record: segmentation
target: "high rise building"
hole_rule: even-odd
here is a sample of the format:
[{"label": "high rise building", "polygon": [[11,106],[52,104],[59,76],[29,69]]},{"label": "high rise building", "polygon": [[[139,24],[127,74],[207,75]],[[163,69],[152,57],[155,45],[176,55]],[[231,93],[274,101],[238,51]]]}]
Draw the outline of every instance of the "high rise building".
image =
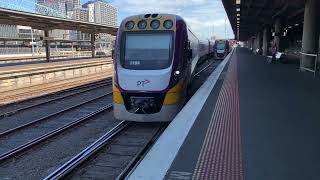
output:
[{"label": "high rise building", "polygon": [[97,1],[90,1],[87,3],[83,5],[83,7],[88,8],[88,16],[89,22],[94,22],[100,24],[104,24],[112,26],[116,26],[117,24],[117,8],[103,1],[95,0]]},{"label": "high rise building", "polygon": [[75,8],[77,8],[81,7],[80,4],[80,0],[65,0],[66,8],[67,11],[71,11]]},{"label": "high rise building", "polygon": [[80,7],[81,3],[80,5],[80,0],[73,0],[73,7],[76,8]]},{"label": "high rise building", "polygon": [[[20,39],[18,38],[25,39],[31,39],[32,36],[33,36],[34,39],[40,39],[40,36],[43,36],[43,32],[41,30],[33,29],[30,27],[26,26],[12,25],[8,25],[0,24],[0,38],[2,38],[10,40],[10,38],[15,39]],[[32,33],[30,32],[32,31]],[[30,34],[34,34],[32,35]]]},{"label": "high rise building", "polygon": [[18,29],[16,25],[8,25],[0,24],[0,37],[3,38],[17,38],[19,37],[18,33]]},{"label": "high rise building", "polygon": [[43,31],[35,29],[30,28],[32,27],[24,26],[17,26],[18,36],[20,38],[29,38],[31,39],[33,35],[34,40],[35,39],[38,39],[39,40],[42,35],[43,37]]},{"label": "high rise building", "polygon": [[68,12],[72,12],[73,10],[73,4],[72,0],[66,0],[65,5],[67,13]]},{"label": "high rise building", "polygon": [[37,0],[37,4],[40,4],[46,6],[55,10],[59,10],[59,6],[61,6],[58,4],[65,3],[65,0]]},{"label": "high rise building", "polygon": [[[56,13],[60,15],[60,17],[68,18],[68,13],[67,7],[68,9],[67,2],[69,0],[37,0],[37,3],[41,5],[46,6],[54,10],[55,12],[53,13],[57,14]],[[66,39],[70,36],[66,35],[70,32],[69,31],[63,30],[52,30],[50,31],[49,32],[49,36],[54,38],[57,39]],[[42,8],[40,6],[37,11],[38,13],[47,15],[47,12],[45,11],[42,12]]]},{"label": "high rise building", "polygon": [[80,21],[83,21],[88,22],[88,9],[80,7],[76,7],[78,8],[74,8],[73,13],[73,19]]},{"label": "high rise building", "polygon": [[35,6],[35,11],[40,14],[52,16],[57,17],[61,17],[65,18],[66,16],[67,9],[66,8],[66,0],[37,0],[37,4]]},{"label": "high rise building", "polygon": [[62,14],[66,16],[67,12],[66,7],[66,1],[64,0],[56,0],[57,2],[57,11],[61,12]]},{"label": "high rise building", "polygon": [[[75,20],[88,22],[88,9],[86,8],[79,7],[75,7],[73,10],[73,19]],[[70,37],[72,37],[72,39],[74,39],[74,35],[75,35],[76,35],[76,39],[81,40],[88,40],[90,39],[89,34],[85,33],[83,33],[80,31],[75,31],[71,32],[72,36],[70,34]]]}]

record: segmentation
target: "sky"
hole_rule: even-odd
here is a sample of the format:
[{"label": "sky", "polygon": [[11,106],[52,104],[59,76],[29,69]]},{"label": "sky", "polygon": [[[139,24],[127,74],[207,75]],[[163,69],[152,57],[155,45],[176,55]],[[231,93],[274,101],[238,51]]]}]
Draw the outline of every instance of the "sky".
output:
[{"label": "sky", "polygon": [[[219,38],[225,38],[225,34],[229,38],[235,38],[221,0],[107,0],[107,2],[113,5],[118,8],[118,26],[124,18],[128,16],[139,14],[154,13],[167,13],[180,15],[187,23],[190,27],[193,32],[195,32],[200,39],[207,39],[213,36],[213,35]],[[82,5],[89,0],[81,0]]]}]

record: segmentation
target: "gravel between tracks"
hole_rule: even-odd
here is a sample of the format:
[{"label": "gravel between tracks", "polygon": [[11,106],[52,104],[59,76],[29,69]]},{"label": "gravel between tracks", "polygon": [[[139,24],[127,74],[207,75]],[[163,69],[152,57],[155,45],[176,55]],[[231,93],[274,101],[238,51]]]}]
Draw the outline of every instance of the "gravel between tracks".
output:
[{"label": "gravel between tracks", "polygon": [[94,97],[97,97],[111,91],[112,87],[110,86],[109,86],[101,88],[91,91],[87,92],[60,100],[55,102],[32,108],[18,113],[8,117],[1,118],[0,121],[0,132],[16,127],[19,125],[27,123],[39,118],[43,117],[47,115],[72,106],[91,99]]},{"label": "gravel between tracks", "polygon": [[55,130],[65,125],[73,122],[80,118],[84,117],[93,112],[98,110],[112,102],[111,95],[104,97],[95,101],[81,106],[80,109],[75,109],[71,110],[50,118],[46,120],[31,126],[20,129],[11,133],[0,138],[0,144],[4,144],[3,148],[0,148],[0,154],[7,152],[7,151],[15,148],[28,142],[46,134]]},{"label": "gravel between tracks", "polygon": [[59,166],[67,161],[87,146],[94,142],[98,138],[113,127],[120,122],[113,118],[112,110],[100,114],[88,121],[75,128],[69,130],[48,141],[44,144],[41,144],[30,150],[16,159],[12,159],[0,164],[0,179],[40,179],[52,172]]},{"label": "gravel between tracks", "polygon": [[81,165],[76,172],[72,173],[70,179],[116,179],[121,172],[125,169],[127,165],[134,157],[139,151],[143,149],[145,144],[149,142],[157,132],[163,124],[157,123],[135,123],[131,125],[126,129],[121,132],[114,138],[105,146],[90,159],[86,162]]},{"label": "gravel between tracks", "polygon": [[72,88],[61,91],[59,91],[45,95],[17,102],[0,106],[0,115],[10,112],[18,110],[22,108],[28,107],[31,105],[42,103],[41,105],[46,102],[58,98],[64,97],[72,94],[81,92],[95,88],[97,88],[100,86],[108,84],[112,82],[112,78],[106,78],[106,79],[87,84]]}]

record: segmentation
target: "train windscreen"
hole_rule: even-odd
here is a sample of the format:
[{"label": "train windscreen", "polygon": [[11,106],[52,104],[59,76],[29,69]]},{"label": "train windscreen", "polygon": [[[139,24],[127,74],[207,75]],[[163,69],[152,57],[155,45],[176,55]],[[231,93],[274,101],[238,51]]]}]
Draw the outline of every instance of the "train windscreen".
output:
[{"label": "train windscreen", "polygon": [[163,69],[169,67],[171,63],[172,51],[172,34],[167,32],[167,33],[158,32],[156,33],[147,33],[127,33],[125,37],[124,54],[124,61],[122,64],[125,68],[129,69],[144,70],[148,70]]},{"label": "train windscreen", "polygon": [[224,50],[225,48],[225,42],[218,42],[217,45],[217,49],[220,50]]}]

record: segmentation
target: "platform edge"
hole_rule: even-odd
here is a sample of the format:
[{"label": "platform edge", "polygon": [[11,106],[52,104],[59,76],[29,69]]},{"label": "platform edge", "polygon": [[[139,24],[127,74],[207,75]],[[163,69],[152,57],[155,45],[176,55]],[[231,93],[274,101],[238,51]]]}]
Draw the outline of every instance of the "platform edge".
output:
[{"label": "platform edge", "polygon": [[203,107],[207,99],[212,91],[218,80],[226,65],[229,61],[235,50],[232,50],[226,58],[219,65],[212,73],[205,82],[192,97],[182,110],[178,114],[162,134],[144,158],[136,168],[126,179],[131,180],[151,180],[149,179],[158,180],[162,180],[165,176],[187,136]]}]

